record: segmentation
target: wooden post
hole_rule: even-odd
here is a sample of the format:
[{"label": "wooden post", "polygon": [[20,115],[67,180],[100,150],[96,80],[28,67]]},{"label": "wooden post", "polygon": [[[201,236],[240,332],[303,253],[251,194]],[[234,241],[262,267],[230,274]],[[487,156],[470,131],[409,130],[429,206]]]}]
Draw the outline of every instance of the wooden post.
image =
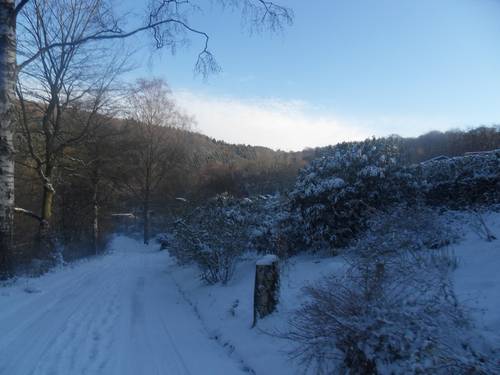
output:
[{"label": "wooden post", "polygon": [[260,319],[274,312],[279,301],[279,276],[278,257],[275,255],[267,255],[257,261],[256,268],[254,294],[254,314],[252,328],[256,325],[258,319]]}]

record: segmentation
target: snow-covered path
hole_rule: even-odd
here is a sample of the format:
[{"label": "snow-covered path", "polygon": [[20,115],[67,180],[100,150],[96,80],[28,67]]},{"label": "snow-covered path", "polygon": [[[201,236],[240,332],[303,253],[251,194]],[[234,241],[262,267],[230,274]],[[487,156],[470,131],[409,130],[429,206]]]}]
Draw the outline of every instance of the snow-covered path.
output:
[{"label": "snow-covered path", "polygon": [[[243,374],[237,363],[231,359],[217,343],[210,339],[192,310],[183,299],[167,272],[168,254],[154,251],[123,237],[116,237],[112,245],[113,253],[33,280],[21,281],[12,286],[0,289],[0,374],[11,375],[40,374],[54,375],[83,374],[137,375],[144,374],[183,374]],[[25,288],[36,293],[26,293]]]}]

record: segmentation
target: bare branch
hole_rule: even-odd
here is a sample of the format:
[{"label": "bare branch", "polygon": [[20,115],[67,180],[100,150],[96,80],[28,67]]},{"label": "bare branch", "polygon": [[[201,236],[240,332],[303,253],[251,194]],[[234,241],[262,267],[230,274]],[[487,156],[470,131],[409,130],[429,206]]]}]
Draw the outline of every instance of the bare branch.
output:
[{"label": "bare branch", "polygon": [[[18,65],[18,72],[37,59],[54,48],[79,45],[106,40],[125,39],[145,31],[151,31],[156,48],[160,49],[168,45],[174,53],[177,42],[175,37],[185,31],[201,37],[204,41],[203,47],[198,55],[194,71],[205,76],[211,73],[217,73],[221,69],[209,48],[209,37],[207,33],[189,25],[187,21],[182,15],[181,6],[191,7],[194,11],[198,8],[188,0],[163,0],[152,2],[146,24],[128,31],[123,30],[119,25],[118,21],[106,14],[107,18],[100,20],[101,27],[88,34],[72,35],[72,37],[58,42],[48,43]],[[250,29],[260,31],[265,28],[273,32],[281,31],[284,25],[291,25],[293,21],[293,11],[270,1],[258,0],[220,0],[221,4],[225,5],[229,3],[233,6],[242,8],[243,17],[249,22]]]},{"label": "bare branch", "polygon": [[15,213],[18,213],[32,218],[38,220],[36,221],[42,222],[44,221],[43,218],[33,212],[32,211],[21,208],[15,207],[14,210]]},{"label": "bare branch", "polygon": [[15,12],[16,16],[30,0],[21,0],[15,8]]}]

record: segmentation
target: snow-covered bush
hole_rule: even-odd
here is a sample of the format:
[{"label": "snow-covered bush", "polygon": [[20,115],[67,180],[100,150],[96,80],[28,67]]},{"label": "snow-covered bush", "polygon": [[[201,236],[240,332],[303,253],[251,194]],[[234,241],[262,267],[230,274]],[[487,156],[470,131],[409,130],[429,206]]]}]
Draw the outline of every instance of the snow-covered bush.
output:
[{"label": "snow-covered bush", "polygon": [[169,248],[169,252],[176,257],[179,263],[183,264],[195,262],[199,267],[202,279],[211,284],[219,282],[226,283],[232,276],[237,259],[246,249],[247,238],[244,218],[238,208],[234,198],[227,195],[219,195],[209,200],[206,205],[197,208],[184,218],[177,221],[174,234],[175,240]]},{"label": "snow-covered bush", "polygon": [[[292,355],[317,373],[382,374],[485,374],[496,373],[493,354],[488,352],[484,354],[479,337],[471,337],[468,319],[460,308],[454,295],[450,279],[453,263],[445,249],[427,249],[451,240],[455,237],[445,228],[439,229],[444,225],[436,215],[428,211],[414,212],[399,209],[393,214],[385,214],[379,217],[372,230],[358,240],[352,250],[347,252],[348,268],[342,275],[332,276],[306,289],[309,299],[295,314],[290,322],[291,329],[286,336],[296,344]],[[432,235],[431,225],[436,225],[437,236]],[[427,219],[429,224],[418,225],[422,219]]]},{"label": "snow-covered bush", "polygon": [[239,199],[223,193],[211,199],[204,205],[197,208],[182,219],[177,221],[174,232],[174,238],[169,241],[169,250],[181,264],[194,262],[198,264],[201,270],[201,277],[209,283],[227,282],[232,275],[236,261],[243,252],[255,250],[267,253],[271,253],[275,251],[269,238],[270,228],[274,228],[274,224],[281,206],[279,196],[265,195],[248,198]]},{"label": "snow-covered bush", "polygon": [[422,163],[414,168],[414,173],[422,184],[422,190],[425,194],[427,202],[434,205],[447,205],[456,208],[463,208],[470,205],[498,203],[500,199],[500,150],[470,154],[460,157],[437,159]]},{"label": "snow-covered bush", "polygon": [[289,227],[296,232],[287,231],[287,236],[293,238],[290,244],[301,242],[311,249],[320,248],[333,249],[346,246],[359,233],[366,228],[366,222],[373,213],[397,203],[411,204],[422,202],[434,206],[449,206],[462,209],[480,204],[500,202],[500,150],[470,154],[460,157],[448,158],[442,157],[411,166],[406,163],[406,153],[401,148],[401,140],[397,138],[382,138],[336,145],[324,152],[322,157],[314,160],[300,173],[295,186],[290,195],[290,208],[288,220],[293,222]]},{"label": "snow-covered bush", "polygon": [[[459,235],[449,223],[450,218],[444,213],[440,214],[437,209],[422,205],[412,205],[400,204],[391,207],[372,216],[367,222],[367,229],[352,244],[346,252],[354,257],[358,254],[366,258],[370,256],[376,257],[381,255],[385,257],[392,254],[399,254],[403,251],[416,251],[424,249],[440,249],[458,240]],[[374,257],[373,262],[378,261]]]},{"label": "snow-covered bush", "polygon": [[365,226],[366,221],[373,212],[388,205],[403,201],[409,202],[415,199],[417,185],[412,176],[402,164],[399,147],[400,141],[395,137],[385,139],[370,139],[363,142],[345,143],[333,147],[329,154],[313,161],[299,175],[294,190],[290,193],[291,215],[296,218],[295,228],[302,234],[304,242],[310,247],[319,248],[345,247]]},{"label": "snow-covered bush", "polygon": [[251,248],[260,253],[269,253],[276,254],[282,259],[286,259],[291,253],[290,244],[293,243],[296,247],[301,238],[293,238],[296,231],[294,226],[297,220],[292,218],[289,209],[289,202],[288,197],[280,195],[267,196],[263,204],[260,204],[258,212],[254,217],[256,219],[250,233],[250,240]]}]

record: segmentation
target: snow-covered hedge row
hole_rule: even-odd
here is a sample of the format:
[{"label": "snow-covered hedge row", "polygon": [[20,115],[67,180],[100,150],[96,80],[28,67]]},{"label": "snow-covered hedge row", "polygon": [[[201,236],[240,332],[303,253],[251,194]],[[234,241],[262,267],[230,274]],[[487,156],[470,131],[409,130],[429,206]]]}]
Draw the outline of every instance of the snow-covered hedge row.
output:
[{"label": "snow-covered hedge row", "polygon": [[328,154],[314,161],[301,171],[294,188],[290,194],[290,209],[288,219],[294,222],[286,227],[293,230],[287,233],[288,238],[301,249],[332,248],[344,247],[359,233],[366,228],[366,220],[375,212],[399,203],[410,204],[420,203],[434,205],[447,205],[457,207],[465,207],[473,204],[500,201],[500,151],[467,155],[463,157],[445,158],[410,166],[404,162],[404,151],[398,138],[370,139],[363,142],[344,143],[331,148]]},{"label": "snow-covered hedge row", "polygon": [[469,205],[479,203],[492,203],[500,201],[500,149],[489,152],[484,152],[466,155],[462,157],[443,158],[422,163],[415,168],[415,173],[422,185],[422,190],[425,194],[427,202],[434,205],[444,204],[460,208]]},{"label": "snow-covered hedge row", "polygon": [[[226,195],[216,196],[177,224],[179,250],[174,252],[181,262],[202,258],[202,268],[216,258],[216,263],[227,262],[224,254],[232,258],[244,251],[253,250],[265,253],[277,253],[284,256],[306,250],[323,249],[333,249],[346,246],[367,228],[367,221],[373,214],[399,204],[412,205],[452,205],[462,207],[481,202],[500,201],[500,152],[481,153],[458,158],[435,160],[411,166],[405,163],[400,139],[396,138],[371,139],[361,142],[344,143],[331,148],[328,154],[313,161],[301,171],[294,188],[287,196],[261,196],[239,199]],[[227,278],[217,275],[202,276],[212,282]]]}]

